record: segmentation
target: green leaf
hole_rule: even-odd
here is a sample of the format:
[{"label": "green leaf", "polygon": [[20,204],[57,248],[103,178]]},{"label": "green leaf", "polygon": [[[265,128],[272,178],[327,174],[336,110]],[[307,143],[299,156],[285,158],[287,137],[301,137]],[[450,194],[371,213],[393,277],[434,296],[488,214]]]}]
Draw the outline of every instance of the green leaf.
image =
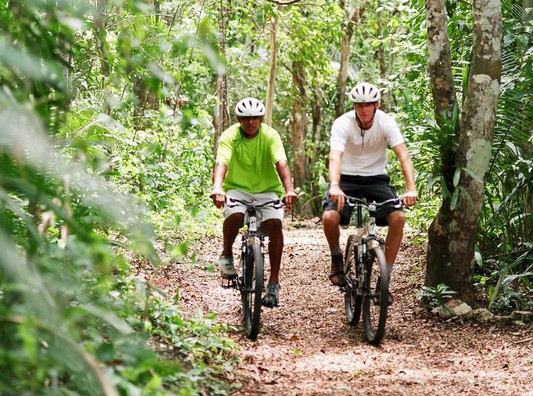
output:
[{"label": "green leaf", "polygon": [[461,168],[456,168],[454,173],[453,182],[453,186],[456,188],[460,180]]},{"label": "green leaf", "polygon": [[462,186],[458,188],[462,193],[465,199],[468,201],[471,206],[471,207],[475,207],[474,202],[471,196],[467,190],[463,187]]},{"label": "green leaf", "polygon": [[484,183],[483,182],[477,175],[467,168],[463,168],[463,170],[475,180],[480,183]]},{"label": "green leaf", "polygon": [[112,312],[99,307],[92,304],[83,304],[79,306],[86,311],[98,317],[106,322],[113,327],[118,330],[125,335],[132,334],[134,331],[125,321],[118,317]]},{"label": "green leaf", "polygon": [[450,210],[452,210],[452,212],[456,208],[459,196],[459,190],[460,189],[456,188],[453,193],[450,204]]},{"label": "green leaf", "polygon": [[171,253],[174,258],[187,255],[189,251],[189,244],[186,242],[178,245],[173,248]]}]

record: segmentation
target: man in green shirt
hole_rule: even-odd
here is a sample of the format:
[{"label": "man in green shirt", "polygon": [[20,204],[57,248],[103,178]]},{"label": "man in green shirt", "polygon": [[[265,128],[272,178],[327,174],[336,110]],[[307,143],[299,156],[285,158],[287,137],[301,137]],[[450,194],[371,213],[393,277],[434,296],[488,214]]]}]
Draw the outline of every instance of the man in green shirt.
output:
[{"label": "man in green shirt", "polygon": [[[218,265],[223,278],[230,279],[237,276],[233,262],[232,246],[243,224],[246,208],[240,205],[232,208],[225,207],[226,197],[244,200],[254,200],[259,203],[284,197],[285,204],[289,209],[297,198],[292,182],[291,175],[286,156],[279,133],[262,122],[265,108],[262,102],[254,98],[245,98],[236,105],[235,112],[238,121],[221,134],[214,172],[214,183],[211,195],[217,208],[224,208],[223,213],[225,218],[223,226],[223,249]],[[260,208],[262,221],[269,235],[269,253],[271,269],[267,291],[262,304],[269,307],[277,306],[279,301],[279,273],[284,242],[282,229],[283,209]]]}]

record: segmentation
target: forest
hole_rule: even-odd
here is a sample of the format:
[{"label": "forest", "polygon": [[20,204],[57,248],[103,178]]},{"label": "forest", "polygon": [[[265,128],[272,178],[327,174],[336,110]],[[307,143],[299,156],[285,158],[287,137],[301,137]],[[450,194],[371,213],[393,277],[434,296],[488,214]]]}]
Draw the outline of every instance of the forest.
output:
[{"label": "forest", "polygon": [[[316,221],[321,214],[321,202],[328,180],[329,137],[333,121],[352,106],[346,95],[358,81],[369,81],[382,89],[381,109],[394,116],[405,138],[414,165],[419,203],[407,212],[411,244],[416,245],[423,278],[420,292],[431,303],[453,294],[472,305],[485,308],[498,315],[533,311],[533,162],[532,158],[533,4],[532,0],[357,0],[353,1],[299,0],[0,0],[0,247],[0,395],[46,394],[165,395],[231,394],[239,387],[229,377],[239,363],[231,327],[217,320],[217,313],[185,308],[179,286],[171,295],[156,281],[171,265],[216,275],[216,266],[202,255],[208,245],[220,246],[222,216],[210,198],[213,181],[214,158],[221,133],[235,122],[234,105],[244,97],[257,97],[266,104],[265,122],[281,133],[299,200],[291,214],[293,219]],[[388,171],[400,194],[406,186],[396,157],[390,154]]]}]

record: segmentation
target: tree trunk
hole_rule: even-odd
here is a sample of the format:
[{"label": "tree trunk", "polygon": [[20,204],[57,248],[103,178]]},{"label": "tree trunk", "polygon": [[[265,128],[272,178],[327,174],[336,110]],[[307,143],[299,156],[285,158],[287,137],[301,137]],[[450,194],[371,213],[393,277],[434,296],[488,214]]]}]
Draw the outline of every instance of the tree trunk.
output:
[{"label": "tree trunk", "polygon": [[220,137],[223,131],[228,128],[229,124],[228,120],[229,118],[227,107],[227,81],[225,73],[218,73],[216,79],[215,90],[216,102],[214,108],[213,120],[214,128],[214,145],[213,150],[215,158],[217,153]]},{"label": "tree trunk", "polygon": [[161,16],[161,9],[160,0],[153,0],[152,2],[154,6],[155,16],[156,19],[159,20]]},{"label": "tree trunk", "polygon": [[[378,1],[376,14],[377,14],[376,24],[377,28],[377,35],[380,40],[380,44],[377,48],[377,58],[379,63],[380,77],[382,81],[388,82],[389,76],[389,70],[393,70],[392,55],[390,61],[387,60],[386,49],[384,44],[385,34],[382,26],[383,16],[383,9],[381,5],[381,1]],[[390,94],[388,89],[385,91],[381,92],[380,107],[383,111],[388,112],[390,111]],[[385,87],[386,89],[389,83],[385,83]],[[392,42],[391,45],[392,48]]]},{"label": "tree trunk", "polygon": [[269,74],[269,78],[267,88],[267,94],[265,106],[266,108],[265,123],[272,126],[272,119],[274,96],[275,81],[277,65],[277,56],[278,52],[277,33],[278,15],[276,12],[276,15],[271,17],[270,40],[270,53]]},{"label": "tree trunk", "polygon": [[[360,10],[357,6],[350,18],[344,21],[342,27],[343,34],[341,44],[341,53],[337,91],[337,98],[336,103],[335,118],[337,118],[345,112],[345,107],[344,109],[345,102],[346,90],[350,52],[350,42],[353,35],[355,23],[359,20],[360,14]],[[340,4],[344,6],[344,3]]]},{"label": "tree trunk", "polygon": [[[160,108],[160,94],[162,87],[162,81],[157,81],[149,82],[146,67],[146,63],[141,67],[133,67],[131,74],[132,89],[138,103],[134,107],[135,130],[137,131],[146,128],[150,121],[144,118],[146,110],[156,110]],[[153,23],[152,20],[146,23]],[[156,11],[154,7],[154,13]]]},{"label": "tree trunk", "polygon": [[[227,99],[227,78],[225,69],[218,72],[216,76],[215,89],[215,93],[216,101],[214,107],[213,121],[214,129],[214,140],[213,151],[215,158],[217,153],[220,137],[223,131],[229,127],[229,115]],[[220,0],[220,17],[218,20],[218,26],[221,37],[218,44],[219,44],[220,53],[222,58],[226,60],[226,54],[225,50],[226,46],[225,29],[226,8],[224,7],[223,0]]]},{"label": "tree trunk", "polygon": [[105,23],[106,16],[107,0],[96,0],[96,13],[94,19],[95,36],[96,44],[96,50],[97,50],[100,62],[101,72],[104,78],[102,80],[109,75],[109,65],[107,61],[106,54],[105,44],[107,40],[107,31]]},{"label": "tree trunk", "polygon": [[[436,122],[442,133],[447,135],[447,143],[441,146],[441,170],[444,180],[446,189],[452,194],[454,189],[453,182],[456,143],[453,136],[457,134],[458,123],[454,118],[454,110],[457,106],[457,102],[452,71],[451,55],[447,30],[448,19],[444,0],[428,0],[425,3],[428,35],[429,69]],[[443,205],[447,205],[446,198]]]},{"label": "tree trunk", "polygon": [[448,20],[444,0],[429,0],[425,1],[428,35],[429,68],[431,79],[431,87],[437,124],[443,129],[447,123],[452,120],[454,107],[456,103],[456,97],[452,72],[451,57],[447,27]]},{"label": "tree trunk", "polygon": [[[326,132],[323,127],[324,119],[324,98],[325,96],[323,91],[320,87],[316,89],[312,105],[312,133],[311,137],[313,141],[311,158],[315,161],[326,163],[329,149],[329,145],[321,144],[328,137],[322,136],[322,132]],[[322,209],[322,205],[321,204],[323,191],[320,191],[320,186],[318,182],[318,175],[314,173],[311,174],[311,180],[315,181],[308,187],[310,193],[309,210],[304,208],[305,213],[309,212],[309,216],[320,216]]]},{"label": "tree trunk", "polygon": [[344,106],[346,93],[347,78],[349,61],[350,51],[350,44],[351,34],[349,37],[344,31],[341,43],[341,57],[338,83],[337,90],[337,102],[335,114],[335,118],[337,118],[345,112]]},{"label": "tree trunk", "polygon": [[[442,282],[459,293],[460,298],[468,302],[473,302],[473,289],[472,282],[475,244],[486,180],[490,160],[501,69],[501,52],[502,36],[500,0],[475,0],[473,4],[473,53],[469,79],[459,126],[457,130],[457,150],[454,161],[453,191],[451,197],[445,200],[429,230],[429,244],[425,285],[434,286]],[[428,20],[428,37],[430,48],[430,69],[437,121],[445,124],[453,115],[451,105],[455,103],[455,95],[451,78],[451,67],[449,63],[449,48],[446,32],[444,0],[427,0],[426,5]]]},{"label": "tree trunk", "polygon": [[303,188],[308,175],[308,160],[305,153],[306,123],[307,125],[306,107],[305,74],[305,68],[300,61],[294,61],[292,70],[293,94],[293,98],[291,125],[293,144],[293,155],[294,159],[293,168],[294,187]]},{"label": "tree trunk", "polygon": [[[383,43],[383,34],[382,23],[381,21],[383,17],[380,2],[378,2],[378,7],[376,23],[377,29],[377,35],[380,39],[381,42],[377,48],[377,56],[379,64],[380,75],[381,79],[385,81],[388,79],[387,74],[387,64],[385,51],[385,47]],[[389,109],[388,102],[388,94],[385,92],[381,92],[380,107],[383,111],[388,112],[390,108]]]},{"label": "tree trunk", "polygon": [[318,87],[315,92],[315,94],[312,106],[312,136],[313,142],[320,142],[321,140],[320,132],[322,131],[323,121],[324,118],[323,113],[324,93],[322,88]]}]

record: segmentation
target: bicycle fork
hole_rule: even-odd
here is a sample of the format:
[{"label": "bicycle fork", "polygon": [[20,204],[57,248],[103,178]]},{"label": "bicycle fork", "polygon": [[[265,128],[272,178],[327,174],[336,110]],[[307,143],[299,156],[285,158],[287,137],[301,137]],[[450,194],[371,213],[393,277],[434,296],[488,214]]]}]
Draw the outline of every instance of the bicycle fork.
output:
[{"label": "bicycle fork", "polygon": [[248,277],[254,275],[247,272],[254,270],[248,267],[248,255],[253,253],[249,247],[252,243],[252,241],[258,241],[260,248],[260,254],[264,257],[264,238],[261,234],[251,233],[246,233],[242,234],[241,256],[241,274],[237,278],[238,288],[250,293],[254,293],[254,286],[249,290],[244,290],[244,285],[246,284],[244,280]]}]

